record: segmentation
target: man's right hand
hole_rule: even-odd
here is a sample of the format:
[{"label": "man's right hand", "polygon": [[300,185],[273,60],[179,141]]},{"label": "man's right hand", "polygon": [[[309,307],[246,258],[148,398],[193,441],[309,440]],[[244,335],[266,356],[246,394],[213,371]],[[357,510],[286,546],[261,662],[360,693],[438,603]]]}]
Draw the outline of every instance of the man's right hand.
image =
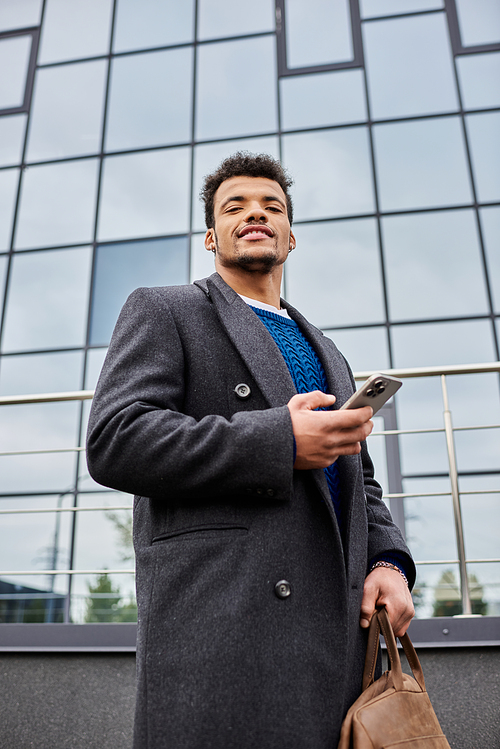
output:
[{"label": "man's right hand", "polygon": [[371,419],[373,412],[369,406],[357,409],[350,409],[331,411],[318,411],[314,409],[331,407],[335,402],[335,396],[325,394],[318,391],[293,396],[287,405],[291,416],[293,432],[296,443],[296,459],[293,468],[301,470],[316,468],[324,468],[332,464],[339,455],[357,455],[361,449],[360,443],[371,433],[373,426]]}]

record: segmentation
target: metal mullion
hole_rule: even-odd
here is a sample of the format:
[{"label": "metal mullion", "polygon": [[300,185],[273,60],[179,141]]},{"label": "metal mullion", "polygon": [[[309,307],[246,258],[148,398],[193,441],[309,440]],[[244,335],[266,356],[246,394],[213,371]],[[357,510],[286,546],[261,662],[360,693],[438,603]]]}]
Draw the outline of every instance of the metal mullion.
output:
[{"label": "metal mullion", "polygon": [[198,0],[194,0],[193,37],[193,41],[190,45],[193,49],[192,53],[193,57],[192,86],[191,109],[191,137],[190,146],[191,152],[190,175],[189,207],[188,246],[188,280],[191,280],[191,270],[192,264],[191,260],[193,239],[194,207],[195,193],[194,175],[195,169],[195,152],[196,140],[195,142],[197,107],[196,109],[197,86],[198,39],[197,41],[198,29]]},{"label": "metal mullion", "polygon": [[396,13],[391,15],[384,15],[372,17],[365,18],[361,19],[363,24],[385,20],[401,19],[409,17],[426,15],[435,14],[444,14],[444,8],[437,8],[435,9],[431,9],[419,11],[412,11]]}]

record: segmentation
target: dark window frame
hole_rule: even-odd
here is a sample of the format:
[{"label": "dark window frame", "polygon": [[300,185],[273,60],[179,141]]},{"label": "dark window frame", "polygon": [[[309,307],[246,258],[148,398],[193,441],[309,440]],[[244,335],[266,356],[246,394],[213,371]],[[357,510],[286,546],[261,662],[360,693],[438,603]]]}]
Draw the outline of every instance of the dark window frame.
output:
[{"label": "dark window frame", "polygon": [[276,26],[278,69],[278,78],[335,70],[358,68],[364,67],[363,50],[361,32],[361,20],[358,0],[349,0],[351,27],[353,47],[353,60],[314,66],[306,66],[298,68],[289,68],[287,63],[286,42],[286,0],[276,0]]},{"label": "dark window frame", "polygon": [[25,85],[25,90],[23,104],[18,107],[0,109],[0,116],[24,113],[28,113],[30,108],[32,96],[36,64],[40,33],[40,27],[31,27],[0,33],[0,42],[6,39],[22,36],[32,36],[32,41],[28,68]]},{"label": "dark window frame", "polygon": [[454,56],[469,54],[475,54],[483,52],[500,51],[500,42],[481,45],[476,45],[466,46],[462,44],[458,15],[455,0],[444,0],[444,6],[448,22],[449,31],[452,50]]}]

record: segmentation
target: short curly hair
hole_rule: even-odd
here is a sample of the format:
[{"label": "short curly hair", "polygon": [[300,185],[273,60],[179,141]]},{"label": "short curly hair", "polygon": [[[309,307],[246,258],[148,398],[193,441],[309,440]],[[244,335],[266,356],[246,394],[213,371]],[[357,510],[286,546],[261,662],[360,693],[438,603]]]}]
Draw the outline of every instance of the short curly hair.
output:
[{"label": "short curly hair", "polygon": [[240,151],[222,161],[216,171],[206,176],[200,196],[205,208],[205,221],[208,229],[214,228],[214,198],[217,190],[223,182],[233,177],[242,176],[267,178],[278,183],[286,196],[287,214],[291,225],[293,220],[293,205],[289,190],[294,181],[286,172],[279,161],[267,154],[255,154],[244,151]]}]

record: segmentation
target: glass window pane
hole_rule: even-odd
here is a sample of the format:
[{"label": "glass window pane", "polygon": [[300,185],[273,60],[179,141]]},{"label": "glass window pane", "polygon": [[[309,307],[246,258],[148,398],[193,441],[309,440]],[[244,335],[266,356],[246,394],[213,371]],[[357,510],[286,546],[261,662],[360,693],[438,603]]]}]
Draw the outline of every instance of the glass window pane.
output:
[{"label": "glass window pane", "polygon": [[275,158],[279,158],[279,143],[277,137],[254,138],[216,143],[197,145],[194,150],[194,175],[193,204],[192,208],[193,214],[193,231],[205,231],[204,207],[199,195],[205,176],[215,171],[221,162],[226,158],[239,151],[247,151],[251,153],[266,153]]},{"label": "glass window pane", "polygon": [[97,248],[94,277],[94,287],[92,301],[92,315],[90,341],[91,345],[107,345],[120,311],[129,294],[136,288],[163,285],[176,285],[188,282],[188,242],[186,237],[102,246]]},{"label": "glass window pane", "polygon": [[26,80],[31,50],[32,35],[17,36],[0,40],[0,69],[5,72],[0,78],[0,110],[21,107],[24,103]]},{"label": "glass window pane", "polygon": [[207,251],[204,245],[205,234],[197,234],[191,236],[190,271],[190,282],[199,279],[204,278],[215,272],[214,253]]},{"label": "glass window pane", "polygon": [[300,0],[285,0],[286,47],[288,68],[295,68],[313,66],[352,60],[353,54],[352,34],[350,12],[348,0],[309,0],[308,4]]},{"label": "glass window pane", "polygon": [[480,217],[487,260],[489,274],[490,286],[493,297],[494,308],[497,313],[500,313],[500,207],[487,207],[480,210]]},{"label": "glass window pane", "polygon": [[104,100],[107,68],[107,62],[101,60],[85,63],[79,63],[38,70],[36,77],[30,123],[27,154],[27,160],[33,161],[95,153],[100,151],[102,113]]},{"label": "glass window pane", "polygon": [[390,313],[392,318],[404,319],[487,313],[488,308],[475,214],[469,211],[438,212],[382,218],[382,223]]},{"label": "glass window pane", "polygon": [[434,492],[451,492],[449,479],[408,479],[404,481],[404,488],[406,492],[414,494],[421,492],[424,496],[405,499],[405,514],[407,537],[415,559],[419,561],[442,560],[450,560],[457,559],[457,552],[451,496],[426,496],[424,494]]},{"label": "glass window pane", "polygon": [[397,117],[453,110],[457,110],[458,104],[450,43],[444,13],[409,17],[370,23],[363,26],[368,85],[372,117],[377,118]]},{"label": "glass window pane", "polygon": [[386,15],[415,12],[441,8],[443,7],[443,0],[360,0],[361,18],[367,18]]},{"label": "glass window pane", "polygon": [[108,54],[109,46],[113,0],[47,0],[45,9],[38,62],[42,64]]},{"label": "glass window pane", "polygon": [[198,48],[197,72],[196,139],[204,139],[236,136],[277,130],[277,87],[275,40],[274,36],[203,45]]},{"label": "glass window pane", "polygon": [[143,0],[139,3],[135,0],[118,0],[117,7],[113,48],[115,52],[164,46],[192,41],[194,26],[194,0],[184,0],[180,2],[176,0]]},{"label": "glass window pane", "polygon": [[16,236],[16,249],[87,242],[92,240],[94,228],[95,202],[98,170],[98,161],[94,159],[30,167],[23,174],[20,207]]},{"label": "glass window pane", "polygon": [[87,351],[86,370],[84,388],[93,390],[96,386],[99,375],[107,352],[107,348],[100,348],[96,349],[91,349]]},{"label": "glass window pane", "polygon": [[12,273],[10,280],[3,340],[3,351],[35,350],[84,345],[85,337],[91,258],[90,247],[77,249],[37,252],[17,255],[13,258]]},{"label": "glass window pane", "polygon": [[323,331],[328,337],[332,339],[342,353],[347,359],[353,371],[365,371],[370,370],[375,371],[384,370],[390,367],[387,336],[385,328],[371,328],[343,330],[327,330]]},{"label": "glass window pane", "polygon": [[500,524],[500,481],[498,476],[482,476],[464,477],[459,478],[460,492],[491,491],[491,494],[461,494],[461,502],[467,558],[500,558],[500,543],[498,531]]},{"label": "glass window pane", "polygon": [[0,119],[0,166],[7,166],[17,164],[21,162],[27,116],[24,114],[5,116]]},{"label": "glass window pane", "polygon": [[378,125],[373,128],[376,162],[379,180],[381,210],[400,210],[468,203],[472,202],[472,197],[462,129],[459,118],[452,117],[425,121]]},{"label": "glass window pane", "polygon": [[1,361],[0,368],[0,394],[5,395],[38,393],[59,392],[80,390],[82,385],[83,356],[82,352],[72,351],[59,353],[11,356],[4,356]]},{"label": "glass window pane", "polygon": [[166,144],[172,142],[189,141],[191,137],[192,81],[193,49],[189,48],[119,57],[113,59],[106,131],[106,150],[117,150]]},{"label": "glass window pane", "polygon": [[24,0],[20,3],[19,0],[3,0],[0,4],[0,32],[16,29],[28,28],[39,24],[42,4],[42,0]]},{"label": "glass window pane", "polygon": [[496,357],[494,351],[491,327],[489,321],[475,321],[393,326],[391,332],[393,343],[393,353],[396,367],[411,367],[476,363],[495,361]]},{"label": "glass window pane", "polygon": [[288,76],[280,80],[281,108],[282,129],[298,129],[310,127],[333,125],[367,120],[363,72],[359,70],[348,70],[296,76]]},{"label": "glass window pane", "polygon": [[187,232],[189,223],[190,148],[181,148],[111,157],[104,161],[99,220],[99,236],[100,240],[182,233]]},{"label": "glass window pane", "polygon": [[[496,563],[481,563],[477,564],[469,563],[467,567],[470,583],[472,610],[476,614],[475,605],[478,613],[491,616],[498,616],[500,612],[500,564]],[[492,524],[490,527],[496,527]],[[499,556],[497,552],[496,559]]]},{"label": "glass window pane", "polygon": [[6,170],[0,170],[0,250],[5,250],[10,248],[13,215],[14,211],[17,194],[19,174],[19,169],[10,169]]},{"label": "glass window pane", "polygon": [[[2,418],[0,422],[0,451],[51,449],[76,447],[81,404],[74,402],[50,403],[30,405],[2,406]],[[75,483],[75,452],[9,456],[0,456],[0,463],[2,475],[2,492],[50,491],[67,492]]]},{"label": "glass window pane", "polygon": [[[447,383],[454,426],[474,426],[500,423],[500,399],[498,385],[498,374],[482,374],[480,375],[466,375],[447,377]],[[486,429],[482,430],[460,431],[454,432],[457,463],[459,472],[485,470],[489,471],[498,469],[498,457],[500,453],[500,429]]]},{"label": "glass window pane", "polygon": [[471,155],[477,195],[480,202],[500,201],[500,112],[489,113],[470,115],[466,116],[466,125],[471,151]]},{"label": "glass window pane", "polygon": [[312,323],[321,328],[330,328],[341,325],[380,322],[384,319],[384,314],[376,223],[372,218],[358,221],[342,221],[293,226],[298,246],[289,257],[286,266],[286,291],[288,301],[302,312]]},{"label": "glass window pane", "polygon": [[232,0],[198,0],[198,39],[221,38],[223,37],[275,31],[275,6],[273,0],[252,0],[251,13],[245,3],[236,3]]},{"label": "glass window pane", "polygon": [[294,197],[296,220],[312,218],[324,218],[332,216],[370,213],[374,211],[374,205],[370,151],[367,131],[365,127],[353,128],[283,136],[283,148],[284,162],[295,180]]},{"label": "glass window pane", "polygon": [[463,55],[456,58],[463,104],[466,109],[471,109],[500,106],[500,52],[476,55]]},{"label": "glass window pane", "polygon": [[500,6],[496,0],[456,0],[456,5],[460,28],[462,44],[465,46],[471,46],[500,42]]},{"label": "glass window pane", "polygon": [[[30,570],[67,569],[70,551],[72,516],[71,512],[36,512],[20,514],[2,515],[2,530],[0,544],[0,565],[3,570]],[[71,507],[73,498],[68,495],[59,497],[51,495],[38,497],[8,497],[0,499],[1,510],[27,510],[67,508]],[[47,595],[50,590],[62,590],[54,578],[38,576],[32,587]],[[38,608],[43,610],[43,600],[38,599]],[[35,605],[25,607],[34,614]],[[45,621],[43,615],[34,621]],[[19,580],[17,576],[11,580]],[[31,599],[27,598],[26,603]]]}]

